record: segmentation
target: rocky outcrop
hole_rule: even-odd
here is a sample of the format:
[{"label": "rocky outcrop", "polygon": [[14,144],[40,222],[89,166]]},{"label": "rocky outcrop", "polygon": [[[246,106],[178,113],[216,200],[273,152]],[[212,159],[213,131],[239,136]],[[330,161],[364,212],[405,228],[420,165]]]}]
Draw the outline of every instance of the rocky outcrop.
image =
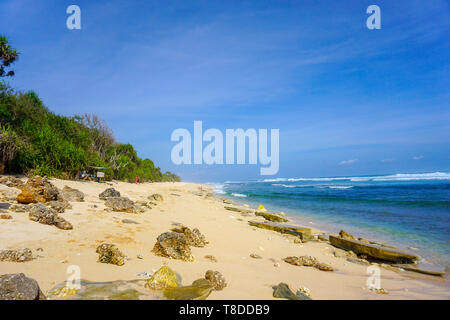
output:
[{"label": "rocky outcrop", "polygon": [[344,230],[342,230],[339,232],[339,236],[344,239],[352,240],[356,240],[356,238],[352,235],[348,233]]},{"label": "rocky outcrop", "polygon": [[256,211],[255,214],[256,216],[260,216],[264,217],[265,220],[273,222],[288,222],[289,220],[275,213],[266,212],[262,211]]},{"label": "rocky outcrop", "polygon": [[293,256],[282,259],[285,261],[285,262],[296,266],[302,266],[313,267],[322,271],[333,271],[333,268],[323,263],[320,263],[315,257],[307,256],[300,256],[298,257]]},{"label": "rocky outcrop", "polygon": [[214,289],[219,291],[224,289],[227,285],[227,283],[224,277],[220,272],[211,270],[208,270],[205,275],[205,279],[209,281],[212,285]]},{"label": "rocky outcrop", "polygon": [[98,261],[102,263],[114,264],[115,265],[121,266],[125,264],[125,255],[120,251],[116,245],[112,244],[103,244],[99,246],[98,246],[95,252],[99,254],[99,256]]},{"label": "rocky outcrop", "polygon": [[28,248],[22,248],[24,249],[16,250],[1,250],[0,253],[0,261],[11,262],[24,262],[33,260],[33,256],[32,251]]},{"label": "rocky outcrop", "polygon": [[164,201],[164,199],[162,195],[157,193],[151,195],[147,198],[152,201],[155,201],[159,202]]},{"label": "rocky outcrop", "polygon": [[158,290],[171,288],[175,288],[180,286],[180,280],[177,274],[173,270],[166,266],[163,266],[153,274],[147,281],[145,285],[147,287],[154,290]]},{"label": "rocky outcrop", "polygon": [[282,233],[294,235],[299,237],[303,242],[315,239],[311,233],[311,229],[295,225],[277,223],[273,222],[269,222],[249,221],[249,224],[256,227],[276,231]]},{"label": "rocky outcrop", "polygon": [[376,259],[384,260],[396,263],[413,263],[419,259],[419,257],[411,254],[387,247],[374,244],[369,244],[356,240],[352,240],[344,238],[334,236],[330,235],[330,243],[335,246],[344,250],[351,251],[357,254],[367,256]]},{"label": "rocky outcrop", "polygon": [[170,231],[181,233],[185,235],[188,245],[196,247],[202,247],[206,246],[209,242],[208,242],[203,234],[196,228],[195,227],[192,231],[190,228],[183,226],[182,226],[174,228]]},{"label": "rocky outcrop", "polygon": [[105,206],[113,211],[121,212],[136,213],[141,213],[144,211],[142,207],[138,206],[132,201],[129,199],[125,197],[108,197],[105,202]]},{"label": "rocky outcrop", "polygon": [[17,274],[6,274],[0,276],[0,300],[45,300],[46,298],[40,289],[38,284],[36,280],[26,277],[22,272]]},{"label": "rocky outcrop", "polygon": [[43,203],[55,200],[58,200],[59,192],[57,188],[45,178],[37,176],[31,178],[25,183],[21,189],[21,193],[17,197],[17,201],[24,204],[35,203]]},{"label": "rocky outcrop", "polygon": [[119,197],[121,196],[119,191],[118,191],[113,188],[107,188],[107,189],[103,191],[103,192],[99,194],[99,198],[102,200],[107,200],[108,198],[115,197]]},{"label": "rocky outcrop", "polygon": [[187,261],[195,261],[185,235],[183,233],[175,232],[167,232],[158,236],[152,252],[159,256]]},{"label": "rocky outcrop", "polygon": [[58,215],[56,211],[43,205],[43,204],[38,203],[30,205],[29,218],[31,220],[42,224],[53,225],[60,229],[69,230],[74,229],[70,222],[67,221],[63,218]]},{"label": "rocky outcrop", "polygon": [[61,190],[61,194],[63,198],[67,201],[76,202],[83,202],[84,200],[84,193],[76,189],[72,188],[68,186],[63,186],[65,187]]},{"label": "rocky outcrop", "polygon": [[294,295],[294,293],[289,286],[285,283],[280,283],[276,286],[273,286],[273,297],[277,298],[281,298],[291,300],[311,300],[311,298],[307,295],[301,291],[297,291]]},{"label": "rocky outcrop", "polygon": [[253,213],[253,210],[236,207],[230,206],[228,206],[223,207],[227,210],[241,213],[242,214],[249,214]]},{"label": "rocky outcrop", "polygon": [[164,289],[164,295],[167,299],[172,300],[205,300],[210,294],[213,290],[213,286],[212,286],[211,282],[205,279],[198,279],[193,282],[192,285],[168,289]]}]

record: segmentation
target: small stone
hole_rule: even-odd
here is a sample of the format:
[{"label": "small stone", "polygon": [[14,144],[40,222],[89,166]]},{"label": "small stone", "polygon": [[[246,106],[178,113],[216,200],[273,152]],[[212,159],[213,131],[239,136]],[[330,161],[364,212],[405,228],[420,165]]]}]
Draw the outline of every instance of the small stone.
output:
[{"label": "small stone", "polygon": [[120,266],[124,265],[125,261],[125,257],[122,252],[118,249],[116,245],[112,244],[103,244],[97,247],[96,251],[99,255],[99,262],[112,264]]},{"label": "small stone", "polygon": [[28,248],[22,248],[24,249],[16,250],[1,250],[0,253],[0,261],[15,262],[24,262],[33,260],[33,258],[32,251]]},{"label": "small stone", "polygon": [[212,255],[205,255],[204,258],[211,261],[212,262],[217,262],[217,259]]},{"label": "small stone", "polygon": [[0,214],[0,219],[5,219],[5,220],[9,219],[13,219],[13,217],[11,215],[7,214]]},{"label": "small stone", "polygon": [[164,200],[163,196],[160,194],[156,193],[151,195],[147,198],[150,200],[158,201],[159,202]]},{"label": "small stone", "polygon": [[259,255],[255,253],[251,253],[250,256],[252,258],[257,259],[261,259],[263,258]]},{"label": "small stone", "polygon": [[221,273],[217,271],[209,270],[208,270],[205,275],[205,279],[206,279],[211,282],[212,286],[213,286],[214,290],[223,290],[227,285],[227,283],[225,279]]},{"label": "small stone", "polygon": [[139,259],[143,259],[143,256],[140,254],[138,254],[137,257]]}]

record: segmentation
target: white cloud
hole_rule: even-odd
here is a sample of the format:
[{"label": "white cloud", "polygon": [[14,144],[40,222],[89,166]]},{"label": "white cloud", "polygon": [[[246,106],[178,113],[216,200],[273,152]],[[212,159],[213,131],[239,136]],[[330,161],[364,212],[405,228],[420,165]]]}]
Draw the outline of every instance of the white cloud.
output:
[{"label": "white cloud", "polygon": [[349,160],[344,160],[339,163],[339,165],[348,165],[356,163],[359,160],[357,159],[353,159]]},{"label": "white cloud", "polygon": [[413,160],[420,160],[424,158],[425,157],[421,155],[419,156],[415,156],[414,155]]}]

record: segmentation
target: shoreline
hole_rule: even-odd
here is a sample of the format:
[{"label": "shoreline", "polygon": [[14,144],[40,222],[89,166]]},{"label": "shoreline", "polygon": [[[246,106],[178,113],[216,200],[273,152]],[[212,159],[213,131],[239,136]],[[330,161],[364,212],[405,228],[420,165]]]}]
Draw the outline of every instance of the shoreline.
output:
[{"label": "shoreline", "polygon": [[[203,276],[207,270],[216,270],[222,273],[229,285],[221,291],[213,291],[208,299],[244,299],[257,300],[274,299],[272,287],[284,281],[294,289],[305,287],[310,289],[312,299],[450,299],[450,290],[447,278],[429,276],[406,271],[397,271],[381,266],[381,285],[389,294],[377,294],[365,288],[367,277],[367,266],[347,261],[346,256],[336,256],[345,252],[324,242],[312,241],[298,244],[289,236],[272,231],[253,227],[248,224],[249,220],[262,219],[226,210],[221,199],[206,196],[213,188],[207,185],[179,182],[133,184],[121,182],[104,183],[69,181],[51,178],[50,182],[60,189],[67,185],[85,193],[85,202],[71,202],[73,208],[60,214],[73,225],[73,230],[64,230],[30,221],[26,213],[12,212],[13,220],[0,220],[0,249],[17,249],[29,247],[38,258],[27,262],[0,262],[0,274],[23,272],[27,276],[37,280],[44,293],[68,278],[67,268],[72,265],[80,266],[82,280],[109,281],[144,279],[137,274],[145,272],[153,273],[163,265],[167,265],[181,276],[183,285],[188,285]],[[190,228],[198,228],[210,243],[203,248],[191,247],[195,262],[188,262],[160,257],[151,252],[158,235],[168,231],[179,222]],[[104,201],[98,199],[98,194],[112,186],[123,195],[136,202],[145,200],[150,194],[159,193],[164,197],[164,201],[142,213],[111,212],[105,211]],[[99,263],[95,248],[102,243],[114,243],[129,258],[123,266]],[[287,256],[312,256],[322,263],[332,266],[335,271],[325,272],[309,267],[291,265],[283,261]],[[262,259],[250,258],[251,253],[257,253]],[[217,263],[204,257],[209,255],[215,256]],[[137,223],[124,223],[123,220],[132,220]]]}]

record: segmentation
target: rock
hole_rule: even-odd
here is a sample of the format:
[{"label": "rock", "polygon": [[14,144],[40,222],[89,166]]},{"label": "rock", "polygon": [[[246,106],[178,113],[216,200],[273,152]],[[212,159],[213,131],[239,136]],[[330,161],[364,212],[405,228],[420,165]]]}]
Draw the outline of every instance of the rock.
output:
[{"label": "rock", "polygon": [[54,210],[59,213],[62,213],[66,210],[64,209],[71,209],[72,207],[69,202],[65,201],[67,200],[60,199],[62,200],[46,202],[48,203],[46,204],[51,207]]},{"label": "rock", "polygon": [[119,197],[121,196],[119,191],[118,191],[113,188],[107,188],[107,189],[103,191],[103,192],[99,194],[99,198],[102,200],[107,200],[108,198],[115,197]]},{"label": "rock", "polygon": [[182,233],[185,235],[188,245],[196,247],[203,247],[205,246],[210,242],[206,241],[206,240],[204,235],[200,233],[200,232],[196,227],[192,230],[187,227],[183,226],[182,226],[174,228],[170,230],[174,232]]},{"label": "rock", "polygon": [[13,262],[24,262],[33,260],[33,258],[32,251],[28,248],[24,248],[20,250],[1,250],[0,253],[0,261]]},{"label": "rock", "polygon": [[31,178],[25,183],[21,189],[22,192],[17,196],[17,202],[25,204],[41,202],[42,203],[54,200],[58,200],[59,193],[58,189],[45,178],[37,176]]},{"label": "rock", "polygon": [[12,202],[16,200],[17,196],[21,193],[21,191],[15,188],[10,188],[1,186],[3,187],[1,188],[0,189],[0,201]]},{"label": "rock", "polygon": [[148,300],[157,298],[161,299],[162,297],[155,296],[152,291],[149,290],[144,287],[146,280],[144,279],[139,279],[135,280],[122,280],[107,282],[93,282],[85,280],[80,280],[80,288],[67,285],[67,281],[65,281],[52,288],[47,295],[47,299],[52,300],[136,300],[143,299]]},{"label": "rock", "polygon": [[143,259],[143,256],[140,254],[138,254],[137,257],[139,259]]},{"label": "rock", "polygon": [[435,276],[439,276],[441,277],[445,276],[445,269],[437,267],[438,266],[433,266],[422,264],[392,264],[393,267],[401,268],[402,269],[413,272]]},{"label": "rock", "polygon": [[293,291],[292,291],[286,283],[280,283],[276,286],[273,286],[273,297],[278,298],[282,298],[290,300],[311,300],[311,298],[307,295],[300,291],[297,291],[295,295]]},{"label": "rock", "polygon": [[344,239],[355,240],[357,239],[352,235],[343,230],[342,230],[339,232],[339,236]]},{"label": "rock", "polygon": [[158,236],[152,252],[154,252],[156,255],[186,261],[194,261],[194,257],[193,257],[185,235],[183,233],[173,232],[167,232]]},{"label": "rock", "polygon": [[68,186],[63,186],[65,187],[61,190],[61,194],[63,198],[67,201],[78,202],[83,202],[84,200],[84,193],[76,189],[72,188]]},{"label": "rock", "polygon": [[162,266],[159,270],[154,273],[147,281],[145,285],[147,287],[154,290],[158,290],[178,287],[181,285],[180,280],[177,274],[173,270],[166,266]]},{"label": "rock", "polygon": [[9,219],[13,219],[13,217],[11,215],[3,213],[4,214],[0,214],[0,219],[6,219],[4,220]]},{"label": "rock", "polygon": [[224,289],[227,285],[227,283],[225,279],[221,273],[217,271],[209,270],[208,270],[205,275],[205,279],[206,279],[211,282],[212,285],[214,289],[215,290],[219,291]]},{"label": "rock", "polygon": [[59,216],[53,209],[45,207],[43,204],[38,203],[30,205],[29,218],[30,220],[38,222],[42,224],[53,225],[59,228],[64,230],[68,230],[73,229],[72,225],[67,221],[63,218]]},{"label": "rock", "polygon": [[413,263],[419,259],[419,257],[408,253],[403,252],[393,249],[378,245],[364,243],[357,240],[351,240],[339,237],[330,236],[330,243],[335,246],[342,249],[346,250],[350,250],[354,252],[359,255],[366,255],[373,258],[383,260],[390,261],[396,263]]},{"label": "rock", "polygon": [[263,217],[267,220],[273,222],[288,222],[289,220],[275,213],[272,213],[260,211],[256,211],[255,214],[257,216],[261,216]]},{"label": "rock", "polygon": [[24,213],[22,212],[27,212],[29,211],[31,207],[27,205],[21,204],[12,204],[9,208],[10,211],[15,212]]},{"label": "rock", "polygon": [[314,237],[311,233],[311,229],[295,225],[284,224],[272,222],[267,222],[249,221],[249,224],[256,227],[276,231],[282,233],[290,234],[292,235],[299,236],[303,242],[308,241],[314,239]]},{"label": "rock", "polygon": [[19,178],[18,178],[11,176],[1,176],[0,179],[0,184],[3,184],[9,187],[20,188],[24,185],[23,181]]},{"label": "rock", "polygon": [[122,223],[133,224],[139,224],[139,223],[131,219],[122,219]]},{"label": "rock", "polygon": [[124,265],[125,261],[125,257],[123,253],[118,249],[116,245],[112,244],[103,244],[97,247],[96,251],[99,255],[99,257],[98,261],[102,263],[105,263],[112,264],[120,266]]},{"label": "rock", "polygon": [[214,290],[211,284],[208,280],[204,279],[198,279],[193,282],[191,286],[186,286],[168,289],[164,289],[164,295],[167,299],[172,300],[205,300],[210,294]]},{"label": "rock", "polygon": [[298,257],[292,256],[290,257],[284,258],[283,260],[287,263],[298,266],[302,266],[313,267],[318,269],[322,271],[333,271],[333,268],[325,264],[319,262],[316,258],[309,256],[300,256]]},{"label": "rock", "polygon": [[160,194],[156,193],[151,195],[148,197],[148,199],[153,201],[157,201],[159,202],[164,200],[163,196]]},{"label": "rock", "polygon": [[217,259],[212,255],[205,255],[204,258],[211,261],[212,262],[217,262]]},{"label": "rock", "polygon": [[259,255],[254,253],[251,253],[250,256],[252,258],[257,259],[261,259],[263,258]]},{"label": "rock", "polygon": [[26,277],[22,272],[17,274],[6,274],[0,276],[0,300],[45,300],[46,298],[44,294],[42,293],[36,280]]},{"label": "rock", "polygon": [[134,202],[129,199],[125,197],[108,197],[105,202],[105,206],[113,211],[123,212],[134,213],[139,213],[143,212],[142,208],[134,204]]},{"label": "rock", "polygon": [[318,240],[323,241],[329,241],[329,237],[326,235],[318,235]]},{"label": "rock", "polygon": [[253,210],[247,209],[236,207],[228,206],[223,207],[227,210],[237,212],[244,214],[248,214],[253,213]]},{"label": "rock", "polygon": [[368,289],[378,294],[388,294],[388,291],[386,289],[382,288],[370,288]]}]

